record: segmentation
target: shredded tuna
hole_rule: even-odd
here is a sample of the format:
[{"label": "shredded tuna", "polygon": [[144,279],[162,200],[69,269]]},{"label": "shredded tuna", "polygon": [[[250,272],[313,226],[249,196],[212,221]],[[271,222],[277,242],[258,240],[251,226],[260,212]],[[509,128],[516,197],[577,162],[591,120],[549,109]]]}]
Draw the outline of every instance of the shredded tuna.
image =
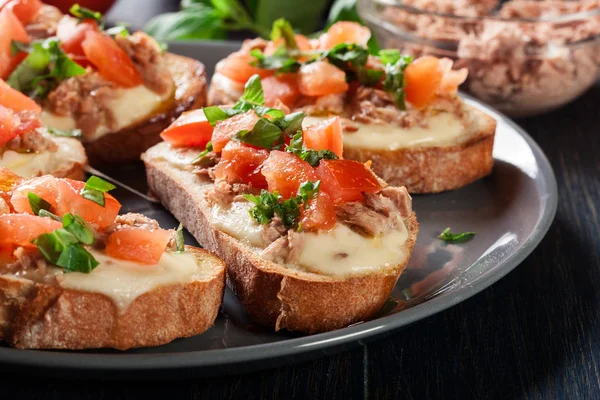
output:
[{"label": "shredded tuna", "polygon": [[60,116],[69,117],[75,119],[78,128],[82,130],[83,138],[92,138],[99,126],[107,126],[109,130],[116,129],[116,122],[110,107],[109,102],[113,98],[114,90],[114,85],[110,82],[104,79],[96,72],[90,72],[84,75],[72,77],[65,80],[53,91],[47,97],[44,105],[47,110]]},{"label": "shredded tuna", "polygon": [[261,251],[260,256],[276,263],[282,264],[286,263],[290,251],[289,246],[288,236],[282,236],[276,240],[271,243]]},{"label": "shredded tuna", "polygon": [[44,151],[50,151],[50,152],[58,150],[58,145],[48,137],[41,133],[37,128],[23,133],[10,140],[5,146],[5,149],[20,152],[31,152],[36,153]]},{"label": "shredded tuna", "polygon": [[136,32],[131,35],[125,37],[120,35],[115,36],[116,41],[132,60],[144,83],[150,90],[162,95],[167,94],[172,92],[174,88],[174,82],[166,64],[166,61],[158,44],[152,37],[142,32]]},{"label": "shredded tuna", "polygon": [[277,215],[267,224],[263,226],[262,237],[265,243],[271,243],[281,237],[286,235],[287,229],[283,224],[281,219]]},{"label": "shredded tuna", "polygon": [[43,39],[50,37],[55,36],[58,24],[63,16],[62,12],[56,7],[48,5],[44,5],[39,11],[31,22],[25,26],[26,31],[32,40]]},{"label": "shredded tuna", "polygon": [[0,264],[0,274],[9,274],[37,282],[51,284],[56,284],[61,278],[61,271],[48,263],[37,249],[27,249],[23,247],[18,247],[14,252],[14,261],[4,264]]},{"label": "shredded tuna", "polygon": [[236,183],[230,184],[223,180],[216,180],[211,188],[205,192],[205,199],[211,204],[229,205],[234,201],[244,201],[246,200],[242,197],[244,193],[257,193],[257,189],[252,187],[251,185]]}]

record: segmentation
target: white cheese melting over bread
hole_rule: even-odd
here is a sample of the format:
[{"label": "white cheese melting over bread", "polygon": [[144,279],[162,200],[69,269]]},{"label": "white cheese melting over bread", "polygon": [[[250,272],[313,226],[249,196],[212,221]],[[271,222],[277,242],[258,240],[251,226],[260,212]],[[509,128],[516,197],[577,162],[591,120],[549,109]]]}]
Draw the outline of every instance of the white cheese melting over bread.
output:
[{"label": "white cheese melting over bread", "polygon": [[[113,133],[147,119],[167,100],[171,97],[171,93],[161,96],[142,85],[131,88],[119,88],[114,90],[114,97],[110,102],[110,108],[113,114],[116,127],[112,128],[103,125],[98,127],[91,137],[86,133],[86,140],[94,140],[109,133]],[[68,131],[78,128],[74,119],[68,116],[60,116],[44,110],[39,116],[43,124],[56,129]]]},{"label": "white cheese melting over bread", "polygon": [[141,295],[161,286],[187,283],[196,280],[204,279],[210,268],[203,268],[202,263],[211,261],[200,260],[192,253],[187,252],[179,254],[165,251],[157,265],[145,265],[129,261],[112,258],[96,250],[89,251],[100,264],[90,273],[64,272],[64,280],[59,284],[64,288],[103,294],[112,299],[121,313],[125,311],[130,304]]},{"label": "white cheese melting over bread", "polygon": [[[359,129],[355,132],[345,132],[343,139],[344,146],[355,148],[391,150],[395,150],[403,148],[412,148],[442,146],[447,146],[459,144],[463,138],[467,137],[463,121],[453,113],[442,112],[429,118],[427,127],[415,126],[407,128],[389,124],[374,124],[354,123]],[[303,126],[305,127],[313,123],[323,121],[329,117],[315,117],[309,116],[304,119]]]},{"label": "white cheese melting over bread", "polygon": [[256,222],[249,214],[249,210],[254,207],[254,204],[249,202],[236,202],[232,203],[230,207],[226,208],[220,205],[214,205],[211,211],[211,222],[216,228],[254,247],[264,247],[264,242],[262,235],[263,227]]},{"label": "white cheese melting over bread", "polygon": [[58,150],[54,152],[46,151],[38,153],[20,153],[10,150],[5,151],[0,157],[0,167],[4,167],[25,178],[30,178],[46,174],[51,174],[61,170],[69,170],[74,163],[79,163],[84,164],[86,161],[85,153],[76,139],[56,137],[52,139],[58,146]]}]

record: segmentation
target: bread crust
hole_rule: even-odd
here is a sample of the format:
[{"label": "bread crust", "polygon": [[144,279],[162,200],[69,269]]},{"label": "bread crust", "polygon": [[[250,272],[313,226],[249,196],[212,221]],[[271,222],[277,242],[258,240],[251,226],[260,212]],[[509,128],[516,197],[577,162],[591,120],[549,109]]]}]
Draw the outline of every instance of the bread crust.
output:
[{"label": "bread crust", "polygon": [[16,348],[42,349],[68,349],[111,348],[122,350],[139,347],[158,346],[176,339],[196,335],[205,331],[214,323],[223,297],[225,281],[225,263],[207,250],[186,246],[186,251],[193,252],[198,259],[210,259],[211,270],[206,279],[158,287],[139,296],[123,312],[119,312],[113,300],[103,294],[86,292],[37,283],[9,275],[0,275],[0,337]]},{"label": "bread crust", "polygon": [[197,60],[173,54],[167,52],[167,64],[176,85],[176,100],[169,110],[161,112],[147,120],[113,133],[106,134],[93,141],[84,143],[90,164],[95,165],[130,162],[139,160],[140,154],[155,144],[161,142],[160,133],[170,125],[182,112],[202,107],[206,104],[206,87],[207,87],[205,66]]},{"label": "bread crust", "polygon": [[[208,179],[174,168],[166,162],[153,157],[153,149],[169,147],[166,143],[161,143],[142,156],[145,163],[150,190],[205,248],[213,251],[224,260],[227,266],[227,282],[253,320],[262,325],[271,326],[276,330],[285,329],[310,333],[329,331],[371,318],[379,311],[389,296],[408,260],[384,272],[347,278],[337,278],[289,269],[262,258],[249,247],[238,240],[212,227],[209,221],[210,207],[201,194],[213,184]],[[414,213],[404,221],[410,234],[404,246],[407,255],[412,252],[418,232],[418,224]]]},{"label": "bread crust", "polygon": [[344,157],[364,162],[372,160],[372,166],[373,171],[392,186],[405,186],[410,193],[415,194],[437,193],[457,189],[469,184],[490,174],[494,165],[493,150],[496,126],[496,119],[472,107],[468,106],[469,112],[480,121],[478,130],[462,143],[450,146],[425,147],[421,148],[408,148],[393,150],[377,150],[360,148],[344,147]]}]

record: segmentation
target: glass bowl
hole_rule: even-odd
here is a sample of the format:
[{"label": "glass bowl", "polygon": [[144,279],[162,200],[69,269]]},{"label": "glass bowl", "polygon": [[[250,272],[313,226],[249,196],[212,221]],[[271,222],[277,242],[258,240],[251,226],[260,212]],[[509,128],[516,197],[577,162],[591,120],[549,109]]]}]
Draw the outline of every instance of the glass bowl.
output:
[{"label": "glass bowl", "polygon": [[382,47],[395,48],[414,56],[429,54],[454,60],[454,68],[467,68],[470,76],[460,88],[512,117],[530,116],[553,110],[577,98],[594,84],[600,76],[600,1],[543,1],[515,0],[504,2],[488,0],[359,0],[357,4],[359,15],[370,26]]}]

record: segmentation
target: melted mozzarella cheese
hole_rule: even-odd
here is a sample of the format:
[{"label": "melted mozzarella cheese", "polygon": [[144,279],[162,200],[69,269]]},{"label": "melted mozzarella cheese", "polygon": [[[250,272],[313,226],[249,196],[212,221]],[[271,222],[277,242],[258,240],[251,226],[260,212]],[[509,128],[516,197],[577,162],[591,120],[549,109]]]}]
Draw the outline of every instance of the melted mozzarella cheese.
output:
[{"label": "melted mozzarella cheese", "polygon": [[408,238],[408,233],[404,226],[400,229],[388,232],[380,237],[368,238],[355,232],[345,225],[337,224],[334,229],[327,232],[305,232],[297,264],[309,271],[331,276],[344,276],[365,274],[384,269],[393,269],[398,265],[404,263],[408,255],[404,248],[404,244]]},{"label": "melted mozzarella cheese", "polygon": [[20,153],[10,150],[5,151],[0,157],[0,167],[4,167],[25,178],[29,178],[55,172],[64,168],[67,169],[74,163],[79,163],[84,164],[87,160],[81,144],[75,139],[57,137],[52,139],[58,146],[58,150],[54,152],[47,151],[43,151],[39,153]]},{"label": "melted mozzarella cheese", "polygon": [[[345,146],[357,148],[375,149],[396,150],[402,148],[429,147],[434,146],[445,146],[457,144],[465,134],[465,127],[460,118],[453,114],[443,112],[429,118],[427,127],[417,126],[405,128],[389,124],[372,124],[356,123],[359,129],[355,132],[345,132],[343,140]],[[326,117],[306,117],[303,123],[304,127],[316,122],[326,119]]]},{"label": "melted mozzarella cheese", "polygon": [[[164,102],[170,98],[171,93],[161,96],[142,85],[131,88],[120,88],[114,90],[114,96],[109,104],[115,121],[115,128],[110,128],[103,125],[98,127],[96,131],[92,133],[86,132],[85,136],[85,140],[94,140],[108,133],[115,132],[139,122],[143,121],[153,114]],[[59,116],[44,110],[40,115],[42,123],[52,128],[69,131],[77,128],[76,121],[71,117]]]},{"label": "melted mozzarella cheese", "polygon": [[215,205],[211,210],[211,221],[215,227],[224,232],[252,246],[261,247],[265,244],[262,235],[263,227],[256,222],[249,214],[249,210],[255,205],[249,202],[233,202],[229,208],[225,208],[219,205]]},{"label": "melted mozzarella cheese", "polygon": [[112,299],[122,313],[139,296],[160,286],[164,286],[185,283],[204,278],[203,271],[210,270],[202,267],[201,262],[191,253],[184,253],[180,254],[165,252],[157,265],[145,265],[128,261],[115,259],[95,250],[90,250],[95,259],[100,263],[91,273],[65,272],[64,277],[60,285],[65,288],[103,294]]},{"label": "melted mozzarella cheese", "polygon": [[[408,256],[404,249],[404,245],[408,237],[408,233],[403,223],[398,230],[391,231],[380,237],[368,238],[356,233],[345,225],[338,223],[333,230],[325,232],[304,232],[300,242],[299,256],[296,265],[287,265],[291,268],[295,268],[334,277],[366,274],[370,272],[391,269],[404,262]],[[247,211],[254,205],[248,202],[233,202],[231,208],[227,209],[216,206],[212,209],[211,214],[212,221],[216,228],[246,243],[262,248],[265,244],[261,234],[263,227],[255,222]]]}]

